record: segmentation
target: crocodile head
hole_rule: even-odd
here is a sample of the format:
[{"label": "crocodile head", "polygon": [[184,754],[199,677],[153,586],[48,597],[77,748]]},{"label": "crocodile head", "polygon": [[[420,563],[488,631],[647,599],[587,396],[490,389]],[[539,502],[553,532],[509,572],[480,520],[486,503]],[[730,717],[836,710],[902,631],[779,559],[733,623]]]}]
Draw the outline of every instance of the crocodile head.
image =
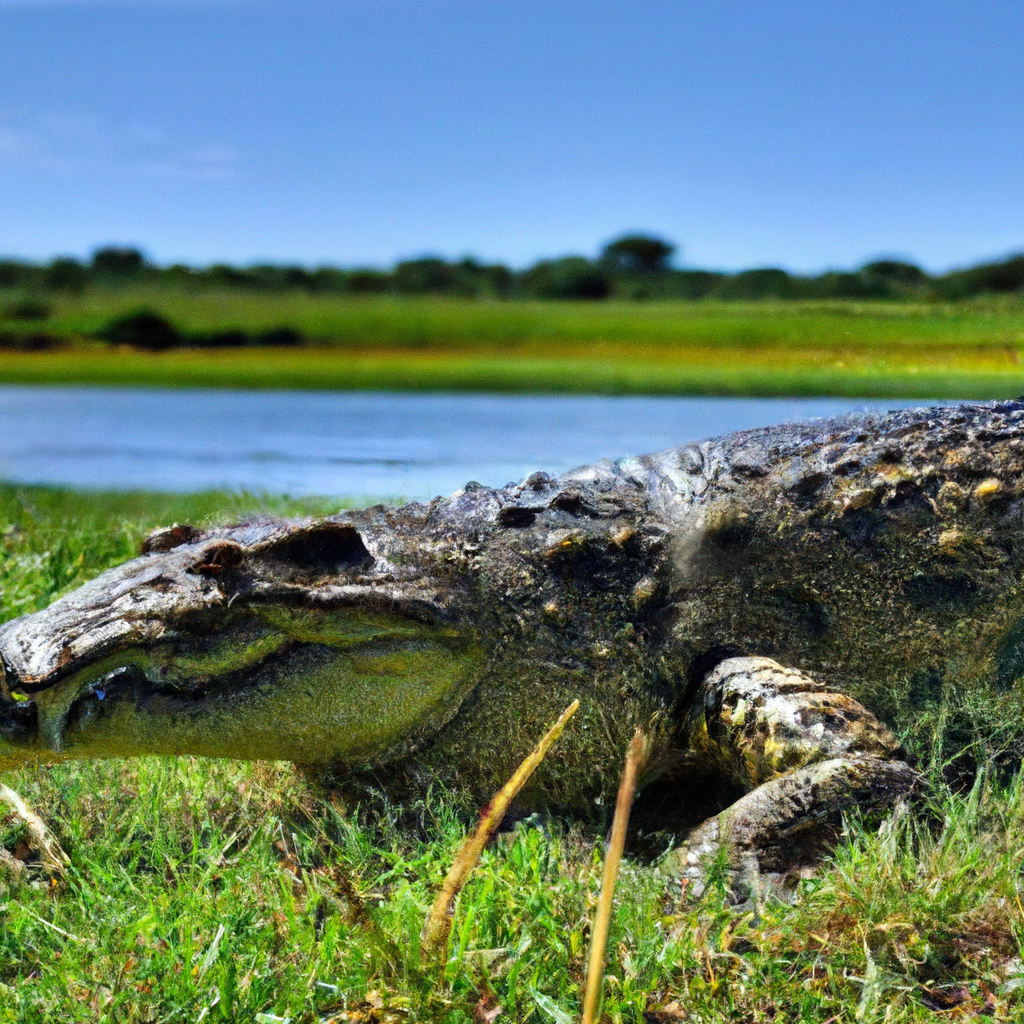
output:
[{"label": "crocodile head", "polygon": [[140,556],[106,572],[43,610],[0,625],[0,768],[22,762],[154,754],[189,754],[337,766],[355,777],[372,767],[374,786],[436,777],[481,794],[493,791],[571,701],[582,700],[571,743],[564,743],[535,779],[538,797],[553,803],[587,802],[605,790],[636,727],[658,718],[670,736],[682,690],[661,651],[663,579],[671,568],[667,526],[649,510],[648,490],[639,478],[601,463],[555,479],[543,473],[496,490],[475,485],[427,504],[369,508],[305,522],[263,521],[204,530],[176,526],[150,535]]},{"label": "crocodile head", "polygon": [[392,547],[386,552],[345,516],[297,523],[262,522],[204,531],[178,526],[150,535],[139,557],[109,571],[40,612],[0,627],[3,680],[0,698],[0,766],[33,760],[184,753],[247,759],[274,758],[306,763],[376,761],[412,748],[449,720],[475,682],[481,661],[471,625],[452,588],[444,589],[421,564],[412,573]]}]

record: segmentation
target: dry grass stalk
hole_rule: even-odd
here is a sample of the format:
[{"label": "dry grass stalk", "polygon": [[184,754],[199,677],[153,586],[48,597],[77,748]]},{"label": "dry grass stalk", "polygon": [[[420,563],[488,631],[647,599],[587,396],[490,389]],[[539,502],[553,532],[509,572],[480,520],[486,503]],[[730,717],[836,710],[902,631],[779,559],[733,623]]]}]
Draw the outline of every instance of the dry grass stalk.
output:
[{"label": "dry grass stalk", "polygon": [[612,903],[638,774],[646,752],[646,741],[638,729],[627,753],[617,798],[610,840],[604,866],[601,889],[593,927],[582,1024],[592,1024],[596,1021],[604,974],[604,967],[612,909]]},{"label": "dry grass stalk", "polygon": [[53,876],[63,876],[65,867],[69,862],[67,856],[56,840],[51,837],[42,820],[37,814],[28,808],[21,796],[7,786],[0,783],[0,801],[11,807],[17,820],[25,824],[27,828],[31,845],[38,853],[47,871]]},{"label": "dry grass stalk", "polygon": [[425,956],[441,953],[447,945],[455,899],[464,887],[483,850],[500,825],[509,806],[543,760],[550,748],[558,739],[569,720],[579,707],[579,700],[574,700],[534,749],[524,760],[512,776],[481,813],[481,819],[474,833],[466,841],[459,852],[436,898],[424,927],[421,940],[421,953]]}]

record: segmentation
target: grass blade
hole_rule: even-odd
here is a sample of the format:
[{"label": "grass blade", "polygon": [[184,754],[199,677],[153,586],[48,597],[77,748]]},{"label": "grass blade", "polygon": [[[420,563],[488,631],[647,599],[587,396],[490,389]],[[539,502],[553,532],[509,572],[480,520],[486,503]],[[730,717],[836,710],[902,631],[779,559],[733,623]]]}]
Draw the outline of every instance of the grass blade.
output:
[{"label": "grass blade", "polygon": [[639,769],[645,754],[645,741],[639,730],[635,735],[628,750],[619,787],[609,846],[605,862],[599,899],[595,915],[582,1020],[583,1024],[595,1024],[604,974],[604,964],[609,932],[613,898]]},{"label": "grass blade", "polygon": [[424,927],[421,940],[421,953],[428,956],[441,953],[447,945],[451,926],[451,913],[454,901],[465,885],[483,850],[501,823],[510,804],[541,763],[551,747],[558,739],[569,720],[579,707],[579,700],[575,700],[567,708],[530,754],[524,760],[512,776],[481,813],[481,819],[475,831],[463,845],[440,889]]}]

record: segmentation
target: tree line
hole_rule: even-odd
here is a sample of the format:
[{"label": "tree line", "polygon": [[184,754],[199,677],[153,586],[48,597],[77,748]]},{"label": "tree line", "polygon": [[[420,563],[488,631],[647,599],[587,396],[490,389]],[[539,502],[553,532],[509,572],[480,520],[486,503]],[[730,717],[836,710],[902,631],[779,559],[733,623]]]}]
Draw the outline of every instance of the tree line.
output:
[{"label": "tree line", "polygon": [[603,300],[688,299],[754,300],[763,299],[879,299],[926,298],[956,300],[982,294],[1024,292],[1024,254],[933,277],[912,263],[878,259],[851,271],[830,271],[816,275],[797,275],[778,268],[757,268],[734,273],[678,268],[671,263],[676,247],[661,238],[628,234],[607,244],[596,258],[578,255],[542,260],[521,271],[468,258],[452,261],[433,256],[397,262],[389,269],[265,264],[238,266],[221,263],[199,268],[180,264],[157,266],[135,247],[105,247],[96,250],[88,261],[62,256],[44,264],[12,259],[0,261],[0,288],[23,292],[24,318],[31,320],[45,293],[80,293],[91,287],[117,287],[146,283],[198,289],[234,289],[258,292],[304,291],[313,294],[350,294],[441,295],[470,298]]}]

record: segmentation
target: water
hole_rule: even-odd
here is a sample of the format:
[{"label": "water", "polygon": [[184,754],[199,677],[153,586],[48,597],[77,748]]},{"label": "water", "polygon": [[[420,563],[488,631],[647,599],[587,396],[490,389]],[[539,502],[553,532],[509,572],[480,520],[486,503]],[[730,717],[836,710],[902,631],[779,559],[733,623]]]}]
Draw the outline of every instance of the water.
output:
[{"label": "water", "polygon": [[0,480],[81,488],[185,491],[225,488],[285,494],[420,499],[453,492],[470,480],[497,486],[542,469],[554,473],[602,458],[639,454],[731,431],[866,408],[891,408],[908,403],[836,399],[765,399],[361,393],[14,386],[0,386]]}]

